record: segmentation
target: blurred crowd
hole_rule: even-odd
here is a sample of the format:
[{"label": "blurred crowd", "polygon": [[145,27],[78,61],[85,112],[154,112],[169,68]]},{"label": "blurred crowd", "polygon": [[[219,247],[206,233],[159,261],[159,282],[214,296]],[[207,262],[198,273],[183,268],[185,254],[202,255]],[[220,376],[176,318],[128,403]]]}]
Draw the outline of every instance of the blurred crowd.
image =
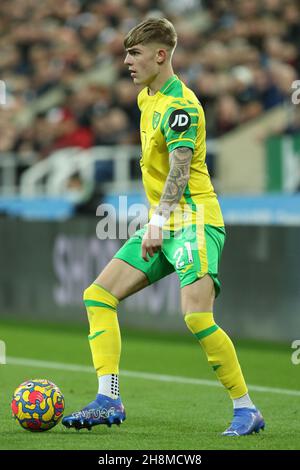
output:
[{"label": "blurred crowd", "polygon": [[[206,112],[208,137],[218,137],[244,123],[259,116],[265,111],[290,99],[292,82],[300,77],[300,9],[298,0],[135,0],[0,0],[0,79],[6,83],[7,101],[0,109],[0,152],[15,152],[28,161],[44,158],[56,149],[74,146],[85,148],[97,145],[139,144],[139,111],[136,104],[137,91],[123,63],[125,56],[122,40],[127,31],[147,16],[165,16],[173,22],[178,33],[178,45],[174,57],[174,69],[176,74],[195,91]],[[34,108],[36,113],[27,113]]]}]

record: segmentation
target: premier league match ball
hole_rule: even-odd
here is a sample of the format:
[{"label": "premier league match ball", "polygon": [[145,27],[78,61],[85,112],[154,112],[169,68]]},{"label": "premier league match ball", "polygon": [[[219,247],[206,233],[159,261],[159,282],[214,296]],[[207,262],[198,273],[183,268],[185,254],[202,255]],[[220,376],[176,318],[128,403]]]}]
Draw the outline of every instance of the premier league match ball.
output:
[{"label": "premier league match ball", "polygon": [[59,422],[63,415],[64,409],[64,396],[58,387],[53,383],[45,379],[35,379],[24,382],[15,390],[11,405],[12,411],[15,418],[24,429],[35,432],[39,432],[48,430],[54,427]]}]

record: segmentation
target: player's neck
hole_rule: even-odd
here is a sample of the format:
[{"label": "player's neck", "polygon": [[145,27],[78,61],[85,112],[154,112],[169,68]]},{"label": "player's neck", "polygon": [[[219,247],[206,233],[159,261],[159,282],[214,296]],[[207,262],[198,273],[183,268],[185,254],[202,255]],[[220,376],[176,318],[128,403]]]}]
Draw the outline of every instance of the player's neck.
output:
[{"label": "player's neck", "polygon": [[165,83],[173,76],[174,76],[174,72],[172,68],[168,68],[165,72],[158,75],[148,86],[148,93],[150,96],[153,95],[162,88]]}]

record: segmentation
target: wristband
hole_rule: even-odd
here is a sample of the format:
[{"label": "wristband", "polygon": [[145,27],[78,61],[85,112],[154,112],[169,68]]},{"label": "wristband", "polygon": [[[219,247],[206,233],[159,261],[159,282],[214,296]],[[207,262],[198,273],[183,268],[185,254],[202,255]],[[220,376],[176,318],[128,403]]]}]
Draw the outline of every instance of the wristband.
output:
[{"label": "wristband", "polygon": [[167,220],[167,218],[161,215],[157,214],[153,214],[149,222],[150,225],[153,225],[162,228]]}]

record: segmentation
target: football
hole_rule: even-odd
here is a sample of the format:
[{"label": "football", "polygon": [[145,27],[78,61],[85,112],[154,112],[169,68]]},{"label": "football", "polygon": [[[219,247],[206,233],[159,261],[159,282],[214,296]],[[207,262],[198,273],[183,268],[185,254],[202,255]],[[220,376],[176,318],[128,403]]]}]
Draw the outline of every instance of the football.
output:
[{"label": "football", "polygon": [[64,396],[58,387],[53,383],[46,379],[35,379],[24,382],[18,386],[13,395],[11,406],[14,417],[24,429],[35,432],[39,432],[48,430],[54,427],[59,422],[63,415],[64,409]]}]

